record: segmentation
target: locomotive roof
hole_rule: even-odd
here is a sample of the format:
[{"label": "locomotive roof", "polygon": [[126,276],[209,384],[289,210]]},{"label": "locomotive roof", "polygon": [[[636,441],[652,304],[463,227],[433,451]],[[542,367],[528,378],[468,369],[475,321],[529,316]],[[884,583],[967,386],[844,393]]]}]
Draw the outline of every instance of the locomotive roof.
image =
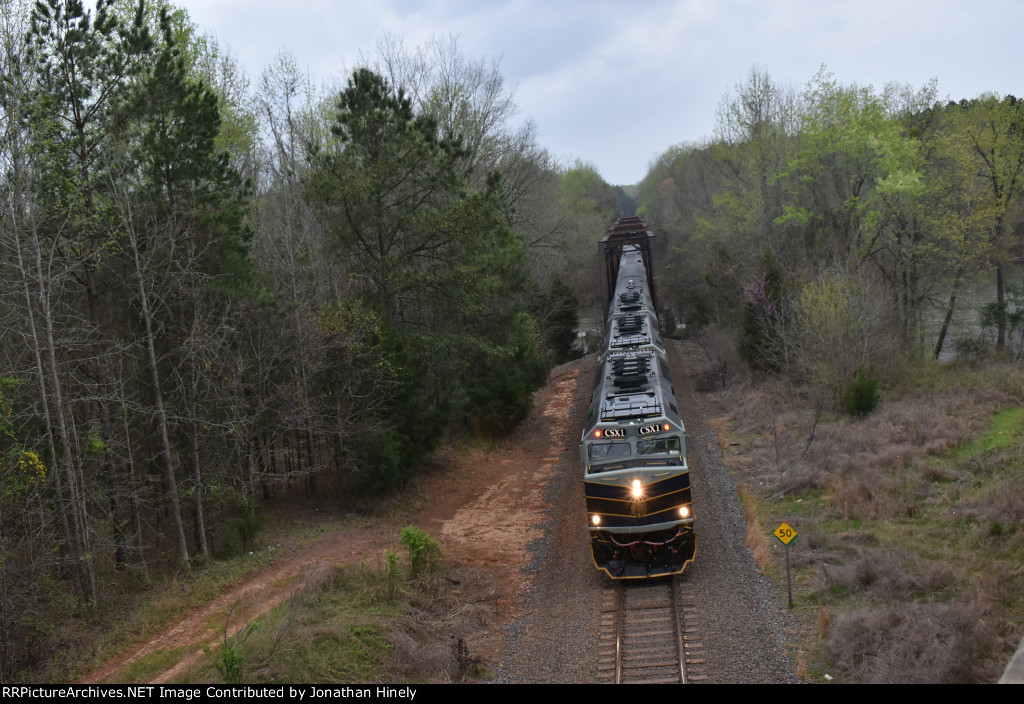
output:
[{"label": "locomotive roof", "polygon": [[609,307],[602,359],[611,351],[644,347],[653,347],[664,353],[664,347],[661,339],[656,315],[647,286],[646,271],[639,251],[632,245],[626,245],[622,252],[614,297]]},{"label": "locomotive roof", "polygon": [[656,350],[643,349],[623,352],[610,352],[602,364],[587,418],[586,435],[599,423],[634,420],[665,419],[677,427],[682,426],[674,397],[674,391],[664,359]]},{"label": "locomotive roof", "polygon": [[644,310],[654,311],[653,301],[647,279],[647,273],[639,250],[633,245],[625,245],[621,254],[614,294],[609,310],[609,319],[617,313],[634,313]]},{"label": "locomotive roof", "polygon": [[[644,270],[643,274],[635,267],[632,272],[632,278],[645,281],[646,296],[650,299],[652,309],[657,310],[657,291],[653,277],[656,238],[648,228],[645,220],[641,217],[622,217],[611,226],[598,244],[598,251],[601,262],[602,284],[605,308],[610,308],[617,295],[616,287],[621,280],[620,267],[622,263],[629,263],[631,267],[640,259],[640,269]],[[636,256],[632,259],[622,257],[625,252],[633,252]]]},{"label": "locomotive roof", "polygon": [[604,340],[600,359],[602,363],[611,353],[633,350],[650,349],[664,355],[665,349],[656,318],[651,313],[643,312],[637,314],[622,314],[614,315],[610,321]]}]

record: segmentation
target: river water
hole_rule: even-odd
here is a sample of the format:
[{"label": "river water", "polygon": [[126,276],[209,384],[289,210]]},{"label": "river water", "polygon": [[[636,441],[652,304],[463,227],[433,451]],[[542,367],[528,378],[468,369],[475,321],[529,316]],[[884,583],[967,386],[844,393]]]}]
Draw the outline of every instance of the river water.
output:
[{"label": "river water", "polygon": [[[994,303],[996,298],[995,273],[992,271],[965,284],[958,295],[955,309],[939,360],[945,362],[956,360],[959,354],[968,355],[979,349],[989,349],[995,345],[997,331],[994,326],[982,327],[982,310],[988,303]],[[945,312],[948,296],[948,290],[936,298],[935,304],[926,307],[924,314],[924,335],[926,350],[930,351],[934,348]],[[1010,313],[1024,309],[1024,270],[1017,268],[1009,268],[1005,276],[1007,309]],[[1007,329],[1007,350],[1019,359],[1022,345],[1022,329]]]}]

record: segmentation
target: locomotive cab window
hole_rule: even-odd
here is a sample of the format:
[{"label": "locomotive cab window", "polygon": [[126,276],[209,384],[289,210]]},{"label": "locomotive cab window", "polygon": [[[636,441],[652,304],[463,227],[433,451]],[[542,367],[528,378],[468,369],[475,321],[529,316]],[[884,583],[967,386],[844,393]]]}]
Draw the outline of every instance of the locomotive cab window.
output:
[{"label": "locomotive cab window", "polygon": [[602,461],[612,459],[625,458],[630,456],[631,451],[629,443],[616,442],[614,443],[592,443],[589,447],[589,457],[591,461]]},{"label": "locomotive cab window", "polygon": [[675,454],[679,454],[681,446],[680,439],[678,436],[637,441],[637,455],[664,454],[668,453]]},{"label": "locomotive cab window", "polygon": [[656,239],[643,217],[634,216],[617,219],[598,244],[605,315],[605,328],[586,423],[579,441],[587,513],[580,517],[588,528],[592,563],[612,580],[649,579],[682,573],[695,558],[696,540],[691,485],[686,454],[689,441],[676,402],[659,320],[654,274],[656,267]]}]

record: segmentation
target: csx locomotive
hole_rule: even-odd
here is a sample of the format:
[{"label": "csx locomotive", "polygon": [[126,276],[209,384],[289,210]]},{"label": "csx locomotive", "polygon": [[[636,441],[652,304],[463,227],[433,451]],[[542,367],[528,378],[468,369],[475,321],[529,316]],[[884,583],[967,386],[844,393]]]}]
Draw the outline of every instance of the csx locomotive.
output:
[{"label": "csx locomotive", "polygon": [[620,218],[607,232],[599,247],[607,311],[604,344],[599,360],[599,370],[580,443],[592,554],[595,565],[614,579],[646,578],[681,573],[695,557],[694,522],[685,430],[679,414],[662,342],[653,274],[654,236],[642,218]]}]

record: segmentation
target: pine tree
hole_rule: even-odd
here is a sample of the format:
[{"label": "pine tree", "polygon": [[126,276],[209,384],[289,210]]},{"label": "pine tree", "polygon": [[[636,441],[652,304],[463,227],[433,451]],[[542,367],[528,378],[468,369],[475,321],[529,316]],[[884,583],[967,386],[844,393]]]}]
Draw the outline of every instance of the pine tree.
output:
[{"label": "pine tree", "polygon": [[[51,250],[67,260],[85,298],[73,301],[87,329],[88,357],[77,361],[87,369],[92,388],[78,392],[94,401],[90,404],[98,417],[99,437],[92,445],[101,465],[115,539],[118,568],[127,560],[127,547],[123,468],[113,450],[113,386],[110,369],[115,337],[111,328],[111,302],[106,283],[112,261],[105,225],[107,203],[103,195],[104,161],[115,136],[125,127],[125,96],[153,44],[143,22],[143,6],[140,0],[133,23],[123,26],[110,12],[110,2],[99,0],[94,14],[85,10],[80,0],[48,0],[35,4],[28,36],[28,65],[34,76],[36,90],[27,122],[40,164],[36,192],[39,233],[49,240]],[[72,457],[70,432],[60,430],[62,464],[77,526],[74,552],[87,556],[92,528],[84,495],[76,493],[74,478],[85,459]],[[49,364],[55,400],[61,397],[56,357]],[[92,562],[85,560],[93,606],[97,602]],[[75,350],[76,342],[64,345]]]},{"label": "pine tree", "polygon": [[[143,311],[151,375],[167,481],[176,515],[180,517],[173,454],[185,457],[192,491],[197,549],[205,556],[209,554],[203,506],[204,486],[201,446],[204,423],[200,409],[204,377],[201,371],[224,341],[223,314],[232,295],[244,295],[249,284],[248,231],[242,222],[248,192],[237,173],[229,166],[227,153],[217,153],[215,141],[221,127],[219,98],[192,74],[174,38],[169,17],[163,10],[160,20],[162,37],[156,59],[140,84],[135,100],[143,107],[137,127],[138,137],[128,144],[140,177],[140,192],[129,195],[135,209],[122,209],[131,246],[140,306]],[[161,385],[172,380],[181,400],[178,412],[181,453],[173,452]],[[154,333],[156,325],[163,331],[161,356],[171,361],[170,373],[160,373]],[[181,520],[176,519],[183,562],[189,563]],[[158,299],[146,294],[145,279],[160,290]],[[142,256],[151,264],[143,268]]]},{"label": "pine tree", "polygon": [[459,417],[493,418],[484,425],[502,430],[529,405],[529,392],[543,376],[544,365],[533,320],[514,305],[528,281],[523,240],[514,231],[500,177],[492,174],[483,190],[472,191],[458,164],[464,155],[458,135],[443,140],[432,117],[414,112],[410,100],[373,71],[358,68],[339,97],[335,143],[313,155],[313,169],[305,181],[306,193],[333,239],[336,252],[348,262],[352,292],[381,316],[386,352],[395,360],[400,389],[394,405],[395,427],[390,438],[373,442],[371,454],[380,463],[393,456],[408,461],[433,444],[450,419]]}]

